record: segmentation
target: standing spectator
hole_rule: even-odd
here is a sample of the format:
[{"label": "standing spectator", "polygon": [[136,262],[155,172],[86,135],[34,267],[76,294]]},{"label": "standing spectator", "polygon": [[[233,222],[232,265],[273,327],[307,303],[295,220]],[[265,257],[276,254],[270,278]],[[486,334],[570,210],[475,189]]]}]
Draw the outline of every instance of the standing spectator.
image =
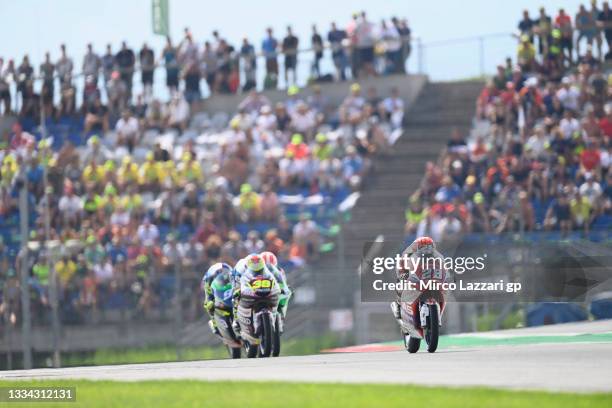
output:
[{"label": "standing spectator", "polygon": [[[557,28],[561,31],[561,36],[560,47],[565,59],[572,65],[573,58],[572,54],[573,50],[573,29],[571,20],[570,16],[566,14],[563,8],[561,8],[555,20],[555,24]],[[565,50],[568,50],[566,55]]]},{"label": "standing spectator", "polygon": [[105,86],[105,88],[111,79],[111,76],[116,67],[115,66],[115,56],[113,55],[111,45],[107,43],[106,52],[101,58],[101,67]]},{"label": "standing spectator", "polygon": [[171,94],[172,93],[178,91],[178,86],[180,66],[179,66],[177,49],[173,45],[170,37],[167,37],[165,46],[162,52],[162,57],[166,70],[166,84]]},{"label": "standing spectator", "polygon": [[22,104],[24,104],[24,99],[26,99],[26,85],[32,80],[34,72],[33,68],[30,64],[28,55],[25,55],[20,65],[17,70],[17,76],[18,80],[17,85],[17,91],[21,94],[22,98]]},{"label": "standing spectator", "polygon": [[292,84],[296,84],[297,78],[296,70],[297,66],[297,58],[299,39],[293,34],[291,26],[287,26],[287,34],[282,43],[282,51],[284,55],[284,75],[286,86],[289,86],[289,71],[291,71],[293,76]]},{"label": "standing spectator", "polygon": [[116,62],[120,75],[121,80],[123,81],[126,87],[127,93],[127,102],[131,101],[132,93],[133,77],[135,66],[135,55],[133,51],[129,47],[128,49],[127,43],[123,40],[121,50],[117,54],[115,58]]},{"label": "standing spectator", "polygon": [[218,56],[212,46],[210,42],[206,41],[204,44],[204,49],[203,49],[201,58],[204,69],[205,79],[209,89],[209,92],[212,94],[218,92],[215,88],[217,72],[218,68]]},{"label": "standing spectator", "polygon": [[538,39],[538,50],[540,55],[544,55],[548,52],[550,47],[552,43],[552,21],[551,17],[547,15],[544,7],[539,8],[539,16],[535,23],[534,31],[536,31]]},{"label": "standing spectator", "polygon": [[144,43],[139,53],[139,60],[141,71],[141,78],[143,86],[143,95],[146,102],[149,102],[152,97],[153,87],[153,82],[155,66],[155,59],[154,52],[150,49],[146,43]]},{"label": "standing spectator", "polygon": [[245,93],[256,87],[256,54],[254,46],[250,44],[247,38],[244,38],[242,45],[240,49],[240,57],[242,60],[242,64],[244,75],[244,79],[245,81],[242,89]]},{"label": "standing spectator", "polygon": [[594,31],[594,39],[596,43],[597,47],[598,55],[598,59],[601,60],[603,59],[602,48],[602,30],[598,23],[599,19],[600,11],[597,7],[597,0],[591,0],[591,8],[588,12],[591,14],[593,27]]},{"label": "standing spectator", "polygon": [[9,82],[10,82],[12,75],[10,71],[10,66],[4,67],[4,59],[0,57],[0,104],[4,104],[4,110],[3,114],[7,115],[7,114],[11,113],[11,98]]},{"label": "standing spectator", "polygon": [[200,81],[201,76],[199,66],[196,61],[188,64],[185,68],[185,72],[184,76],[185,82],[185,98],[188,103],[191,104],[201,98]]},{"label": "standing spectator", "polygon": [[266,28],[267,36],[262,42],[262,51],[264,55],[266,63],[266,77],[264,81],[264,88],[269,89],[276,88],[278,75],[278,66],[277,55],[278,41],[274,37],[272,28]]},{"label": "standing spectator", "polygon": [[85,80],[87,81],[87,78],[90,77],[92,82],[97,86],[98,80],[99,71],[101,67],[101,60],[99,56],[93,51],[92,45],[90,42],[87,46],[87,52],[83,58],[82,71]]},{"label": "standing spectator", "polygon": [[314,78],[318,78],[321,76],[320,69],[320,61],[323,56],[323,40],[321,36],[318,32],[316,25],[312,25],[312,30],[311,43],[314,54],[314,59],[311,71]]},{"label": "standing spectator", "polygon": [[523,10],[523,17],[520,21],[518,25],[519,32],[521,36],[525,35],[529,37],[529,40],[533,45],[534,41],[533,31],[534,25],[534,21],[530,18],[528,10]]},{"label": "standing spectator", "polygon": [[365,73],[366,75],[375,75],[374,64],[374,47],[375,43],[374,26],[367,19],[366,13],[362,11],[361,17],[355,29],[356,43],[357,51],[359,55],[358,77]]},{"label": "standing spectator", "polygon": [[348,64],[347,58],[343,43],[347,37],[346,31],[338,29],[335,22],[331,22],[331,28],[328,34],[327,39],[330,44],[330,47],[332,51],[332,57],[334,65],[336,69],[338,79],[342,81],[346,80],[346,71]]},{"label": "standing spectator", "polygon": [[394,25],[387,25],[386,21],[382,19],[381,26],[381,38],[383,42],[385,50],[385,56],[384,73],[387,74],[403,72],[399,66],[403,65],[401,49],[402,45],[399,33]]},{"label": "standing spectator", "polygon": [[575,24],[578,35],[576,39],[576,50],[577,58],[580,58],[580,43],[582,39],[586,39],[587,47],[590,48],[597,34],[596,18],[591,12],[587,11],[584,5],[580,5],[579,10],[575,17]]},{"label": "standing spectator", "polygon": [[612,12],[610,9],[608,0],[603,3],[603,8],[598,17],[598,26],[603,30],[606,41],[608,48],[608,52],[605,57],[606,61],[612,59]]},{"label": "standing spectator", "polygon": [[[54,83],[55,65],[51,62],[50,53],[46,51],[44,62],[40,66],[39,72],[43,80],[43,86],[47,92],[45,95],[49,98],[51,105],[53,101],[54,89]],[[44,101],[45,103],[48,101]]]},{"label": "standing spectator", "polygon": [[72,59],[67,56],[65,44],[60,45],[61,54],[60,58],[56,64],[56,70],[59,77],[60,86],[64,86],[71,83],[71,80],[73,68],[73,63]]},{"label": "standing spectator", "polygon": [[398,20],[397,17],[393,17],[392,22],[398,33],[400,37],[401,44],[400,53],[400,63],[398,68],[400,73],[405,73],[405,63],[406,59],[410,56],[411,50],[411,31],[409,27],[406,19]]}]

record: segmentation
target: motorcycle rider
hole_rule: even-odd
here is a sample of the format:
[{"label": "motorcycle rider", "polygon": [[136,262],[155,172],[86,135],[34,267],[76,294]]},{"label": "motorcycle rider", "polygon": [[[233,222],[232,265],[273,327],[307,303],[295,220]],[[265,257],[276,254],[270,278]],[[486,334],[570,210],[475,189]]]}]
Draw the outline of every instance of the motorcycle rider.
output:
[{"label": "motorcycle rider", "polygon": [[[443,260],[444,256],[437,250],[436,245],[433,239],[427,236],[423,236],[415,239],[402,253],[402,260],[405,257],[416,259],[422,258],[424,262],[427,258],[438,258]],[[414,264],[408,263],[408,269],[400,268],[397,269],[397,281],[408,280],[412,281],[418,285],[420,279],[417,275],[422,269]],[[402,290],[396,291],[396,300],[390,304],[393,315],[402,328],[401,304],[402,300]],[[414,291],[413,297],[419,296],[419,291]],[[411,266],[415,266],[417,269],[411,270]],[[443,265],[443,261],[438,264]],[[404,298],[403,302],[408,301]],[[436,266],[436,262],[432,263]],[[449,274],[446,274],[448,279]],[[436,271],[431,272],[435,274]]]},{"label": "motorcycle rider", "polygon": [[281,298],[279,302],[279,311],[283,319],[287,316],[286,315],[289,300],[292,294],[291,290],[287,283],[286,275],[283,269],[279,267],[277,258],[275,254],[269,251],[264,251],[259,255],[263,258],[267,268],[274,276],[279,286],[281,293]]},{"label": "motorcycle rider", "polygon": [[[244,263],[238,262],[234,271],[233,306],[234,304],[234,317],[238,316],[237,310],[240,302],[241,288],[242,281],[245,280],[249,281],[258,276],[267,275],[278,285],[276,279],[266,266],[264,259],[258,254],[254,253],[247,256]],[[239,333],[240,329],[237,319],[234,319],[233,328],[236,333]]]},{"label": "motorcycle rider", "polygon": [[214,317],[214,294],[212,288],[212,282],[219,276],[223,275],[231,282],[233,278],[233,269],[229,264],[219,262],[212,265],[203,276],[201,283],[201,288],[205,296],[203,307],[209,315],[210,319],[208,323],[211,330],[215,334],[219,334],[219,331],[216,325]]}]

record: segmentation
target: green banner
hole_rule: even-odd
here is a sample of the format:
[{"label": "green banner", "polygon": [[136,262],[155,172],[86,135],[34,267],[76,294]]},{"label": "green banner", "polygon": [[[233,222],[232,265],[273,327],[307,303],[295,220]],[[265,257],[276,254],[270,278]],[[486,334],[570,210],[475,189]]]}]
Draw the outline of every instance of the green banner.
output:
[{"label": "green banner", "polygon": [[160,35],[167,36],[169,35],[169,11],[168,0],[152,0],[152,14],[153,32]]}]

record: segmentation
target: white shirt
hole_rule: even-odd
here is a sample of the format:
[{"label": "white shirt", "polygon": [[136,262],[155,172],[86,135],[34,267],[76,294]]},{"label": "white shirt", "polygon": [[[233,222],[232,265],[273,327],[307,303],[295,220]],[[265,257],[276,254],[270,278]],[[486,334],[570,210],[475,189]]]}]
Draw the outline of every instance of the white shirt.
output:
[{"label": "white shirt", "polygon": [[146,246],[153,245],[159,237],[159,231],[156,225],[150,224],[148,228],[144,225],[139,226],[137,234],[141,242]]},{"label": "white shirt", "polygon": [[111,262],[106,262],[108,263],[94,265],[94,272],[96,277],[98,281],[102,281],[103,282],[112,279],[113,275],[113,268]]},{"label": "white shirt", "polygon": [[58,204],[60,211],[73,215],[80,211],[83,207],[83,203],[79,196],[74,195],[72,196],[62,196]]},{"label": "white shirt", "polygon": [[575,86],[572,86],[567,89],[563,87],[557,91],[556,95],[559,100],[565,109],[578,110],[578,100],[580,94],[578,90]]},{"label": "white shirt", "polygon": [[563,134],[565,139],[568,139],[572,137],[573,133],[580,130],[580,124],[576,118],[563,118],[560,122],[559,127]]},{"label": "white shirt", "polygon": [[118,133],[124,136],[134,136],[138,134],[139,128],[138,120],[134,117],[130,117],[126,120],[123,118],[119,119],[117,123],[115,128]]}]

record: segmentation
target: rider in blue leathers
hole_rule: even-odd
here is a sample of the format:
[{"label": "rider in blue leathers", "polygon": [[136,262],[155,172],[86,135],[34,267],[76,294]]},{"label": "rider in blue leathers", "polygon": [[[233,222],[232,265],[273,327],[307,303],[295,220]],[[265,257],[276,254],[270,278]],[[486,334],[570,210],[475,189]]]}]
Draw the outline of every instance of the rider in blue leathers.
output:
[{"label": "rider in blue leathers", "polygon": [[233,268],[229,265],[225,263],[214,263],[207,271],[204,275],[201,282],[201,287],[205,297],[203,305],[204,308],[210,316],[209,325],[214,334],[219,334],[213,317],[215,304],[214,294],[212,288],[212,282],[219,276],[224,274],[230,282],[233,280]]}]

